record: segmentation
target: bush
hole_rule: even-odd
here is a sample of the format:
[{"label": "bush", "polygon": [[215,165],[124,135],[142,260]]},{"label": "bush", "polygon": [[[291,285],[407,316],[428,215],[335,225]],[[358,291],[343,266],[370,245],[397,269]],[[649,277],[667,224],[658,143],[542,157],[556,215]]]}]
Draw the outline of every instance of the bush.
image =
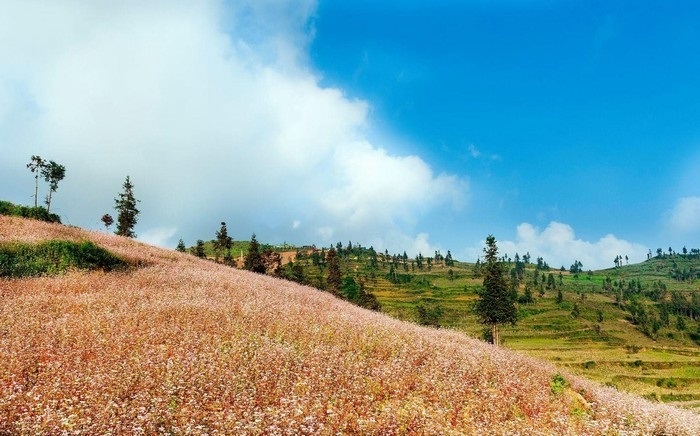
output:
[{"label": "bush", "polygon": [[35,245],[20,243],[14,243],[0,244],[0,277],[19,277],[62,274],[73,268],[91,270],[95,269],[110,270],[126,267],[127,263],[113,255],[104,249],[95,245],[91,242],[75,242],[55,240]]},{"label": "bush", "polygon": [[556,395],[561,394],[565,388],[569,386],[569,384],[561,374],[557,373],[552,377],[552,381],[550,383],[551,392]]},{"label": "bush", "polygon": [[0,215],[15,216],[39,220],[48,222],[61,223],[60,217],[55,214],[49,213],[47,209],[43,207],[32,207],[17,205],[7,201],[0,201]]},{"label": "bush", "polygon": [[596,367],[597,365],[598,364],[594,361],[587,361],[583,363],[583,368],[587,369],[591,369]]}]

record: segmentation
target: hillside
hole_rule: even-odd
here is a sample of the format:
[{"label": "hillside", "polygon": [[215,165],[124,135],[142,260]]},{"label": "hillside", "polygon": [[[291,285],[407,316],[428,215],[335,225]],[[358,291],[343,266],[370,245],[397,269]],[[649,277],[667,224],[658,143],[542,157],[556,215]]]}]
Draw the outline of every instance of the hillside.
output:
[{"label": "hillside", "polygon": [[[501,333],[507,347],[550,361],[558,366],[601,383],[657,401],[665,402],[700,411],[700,293],[696,277],[700,267],[700,259],[695,255],[664,255],[641,263],[603,270],[574,273],[522,262],[505,261],[505,265],[518,294],[518,321],[516,327],[504,326]],[[375,296],[381,306],[381,311],[399,319],[458,330],[479,338],[484,335],[484,326],[476,319],[472,306],[482,285],[478,264],[447,260],[440,257],[424,258],[421,266],[418,259],[384,253],[372,255],[372,251],[355,244],[352,249],[340,248],[341,266],[346,279]],[[295,260],[295,270],[303,269],[303,274],[287,275],[293,281],[300,275],[305,283],[323,288],[328,270],[309,255]]]},{"label": "hillside", "polygon": [[126,261],[131,267],[113,271],[73,269],[61,275],[18,279],[0,278],[0,433],[56,433],[337,434],[700,434],[700,417],[693,413],[640,399],[557,370],[552,364],[494,347],[458,332],[422,327],[350,305],[316,289],[223,266],[188,255],[159,249],[111,235],[0,215],[0,244],[16,241],[36,243],[48,240],[90,241]]}]

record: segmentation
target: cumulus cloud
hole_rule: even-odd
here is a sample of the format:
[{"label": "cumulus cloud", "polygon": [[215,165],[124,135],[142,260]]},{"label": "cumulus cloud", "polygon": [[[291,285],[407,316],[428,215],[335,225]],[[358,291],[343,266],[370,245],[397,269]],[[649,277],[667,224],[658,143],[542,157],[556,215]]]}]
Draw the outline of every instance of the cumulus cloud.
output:
[{"label": "cumulus cloud", "polygon": [[587,241],[577,238],[573,228],[567,224],[552,221],[543,231],[528,223],[523,223],[517,226],[515,241],[505,240],[498,241],[499,253],[502,255],[506,254],[512,258],[517,253],[521,256],[529,251],[533,261],[538,257],[542,257],[551,267],[557,268],[563,265],[567,268],[576,260],[582,263],[585,270],[593,270],[613,267],[615,256],[628,257],[630,263],[640,262],[646,259],[648,249],[640,244],[632,243],[618,238],[611,234],[606,235],[594,242]]},{"label": "cumulus cloud", "polygon": [[[56,195],[55,208],[69,223],[90,226],[113,208],[114,199],[127,173],[131,177],[142,214],[136,233],[160,245],[173,245],[180,236],[188,242],[211,237],[221,220],[227,221],[234,237],[243,239],[255,230],[261,237],[287,239],[291,221],[297,241],[332,242],[332,238],[360,237],[380,241],[419,240],[420,218],[434,208],[459,206],[468,187],[465,181],[448,174],[436,174],[421,157],[394,155],[367,140],[369,103],[347,98],[341,90],[322,86],[306,59],[307,46],[313,35],[314,1],[258,0],[177,2],[78,2],[68,0],[42,3],[6,2],[0,22],[0,121],[3,158],[0,162],[0,185],[11,186],[32,153],[64,164],[68,172]],[[27,186],[13,188],[9,199],[23,202],[30,193],[30,173],[26,173]]]},{"label": "cumulus cloud", "polygon": [[700,231],[700,197],[685,197],[679,199],[668,214],[668,223],[671,229],[677,233],[686,234]]}]

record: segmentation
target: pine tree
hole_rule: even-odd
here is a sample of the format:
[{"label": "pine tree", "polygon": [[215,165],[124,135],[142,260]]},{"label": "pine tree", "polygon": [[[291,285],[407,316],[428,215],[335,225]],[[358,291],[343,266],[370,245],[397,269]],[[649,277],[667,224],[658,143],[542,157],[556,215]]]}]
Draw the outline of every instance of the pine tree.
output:
[{"label": "pine tree", "polygon": [[264,274],[266,273],[266,268],[259,248],[259,244],[256,239],[256,235],[253,233],[251,240],[249,248],[248,253],[245,258],[244,263],[244,269],[257,273]]},{"label": "pine tree", "polygon": [[176,248],[177,251],[182,252],[186,252],[186,247],[183,240],[181,239],[180,239]]},{"label": "pine tree", "polygon": [[328,273],[327,282],[327,290],[335,295],[339,295],[341,286],[342,278],[340,268],[339,261],[336,250],[331,247],[327,254]]},{"label": "pine tree", "polygon": [[564,299],[563,296],[562,290],[560,289],[559,288],[557,295],[556,300],[555,300],[557,304],[562,304]]},{"label": "pine tree", "polygon": [[115,198],[115,208],[118,212],[116,234],[122,236],[133,238],[136,237],[136,233],[134,233],[133,229],[138,220],[138,216],[140,212],[136,207],[138,200],[135,199],[133,191],[133,186],[128,175],[123,185],[123,192],[119,194],[119,198]]},{"label": "pine tree", "polygon": [[233,244],[233,239],[228,235],[226,223],[221,221],[221,226],[219,230],[215,232],[216,240],[214,241],[215,255],[215,260],[218,262],[222,254],[224,258],[224,263],[231,263],[231,255],[230,250]]},{"label": "pine tree", "polygon": [[508,323],[515,324],[517,320],[517,312],[513,294],[509,289],[502,264],[498,259],[498,250],[495,237],[490,234],[486,239],[486,245],[484,249],[485,257],[482,268],[484,276],[482,288],[479,293],[479,298],[476,303],[475,308],[477,315],[483,323],[491,326],[493,343],[498,346],[500,341],[498,325]]},{"label": "pine tree", "polygon": [[201,240],[197,240],[196,245],[193,251],[194,251],[193,254],[198,257],[201,258],[205,258],[206,254],[204,248],[204,241],[200,239]]}]

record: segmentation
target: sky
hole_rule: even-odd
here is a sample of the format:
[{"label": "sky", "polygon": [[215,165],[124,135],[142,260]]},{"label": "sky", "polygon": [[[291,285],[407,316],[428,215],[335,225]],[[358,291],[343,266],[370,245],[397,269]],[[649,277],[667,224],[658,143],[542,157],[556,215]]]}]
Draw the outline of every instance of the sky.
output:
[{"label": "sky", "polygon": [[581,260],[584,270],[612,267],[617,254],[636,262],[646,259],[648,251],[700,247],[700,13],[699,2],[528,0],[347,1],[343,0],[53,1],[0,1],[0,199],[33,205],[34,178],[26,166],[33,154],[65,165],[66,175],[53,198],[52,209],[68,224],[100,230],[103,213],[115,215],[114,200],[129,175],[141,212],[135,231],[141,241],[173,248],[181,237],[187,245],[212,238],[224,220],[233,238],[247,240],[255,232],[260,242],[326,245],[350,241],[384,251],[428,255],[449,250],[456,259],[473,262],[481,254],[486,235],[495,235],[501,254],[529,253],[559,268]]}]

